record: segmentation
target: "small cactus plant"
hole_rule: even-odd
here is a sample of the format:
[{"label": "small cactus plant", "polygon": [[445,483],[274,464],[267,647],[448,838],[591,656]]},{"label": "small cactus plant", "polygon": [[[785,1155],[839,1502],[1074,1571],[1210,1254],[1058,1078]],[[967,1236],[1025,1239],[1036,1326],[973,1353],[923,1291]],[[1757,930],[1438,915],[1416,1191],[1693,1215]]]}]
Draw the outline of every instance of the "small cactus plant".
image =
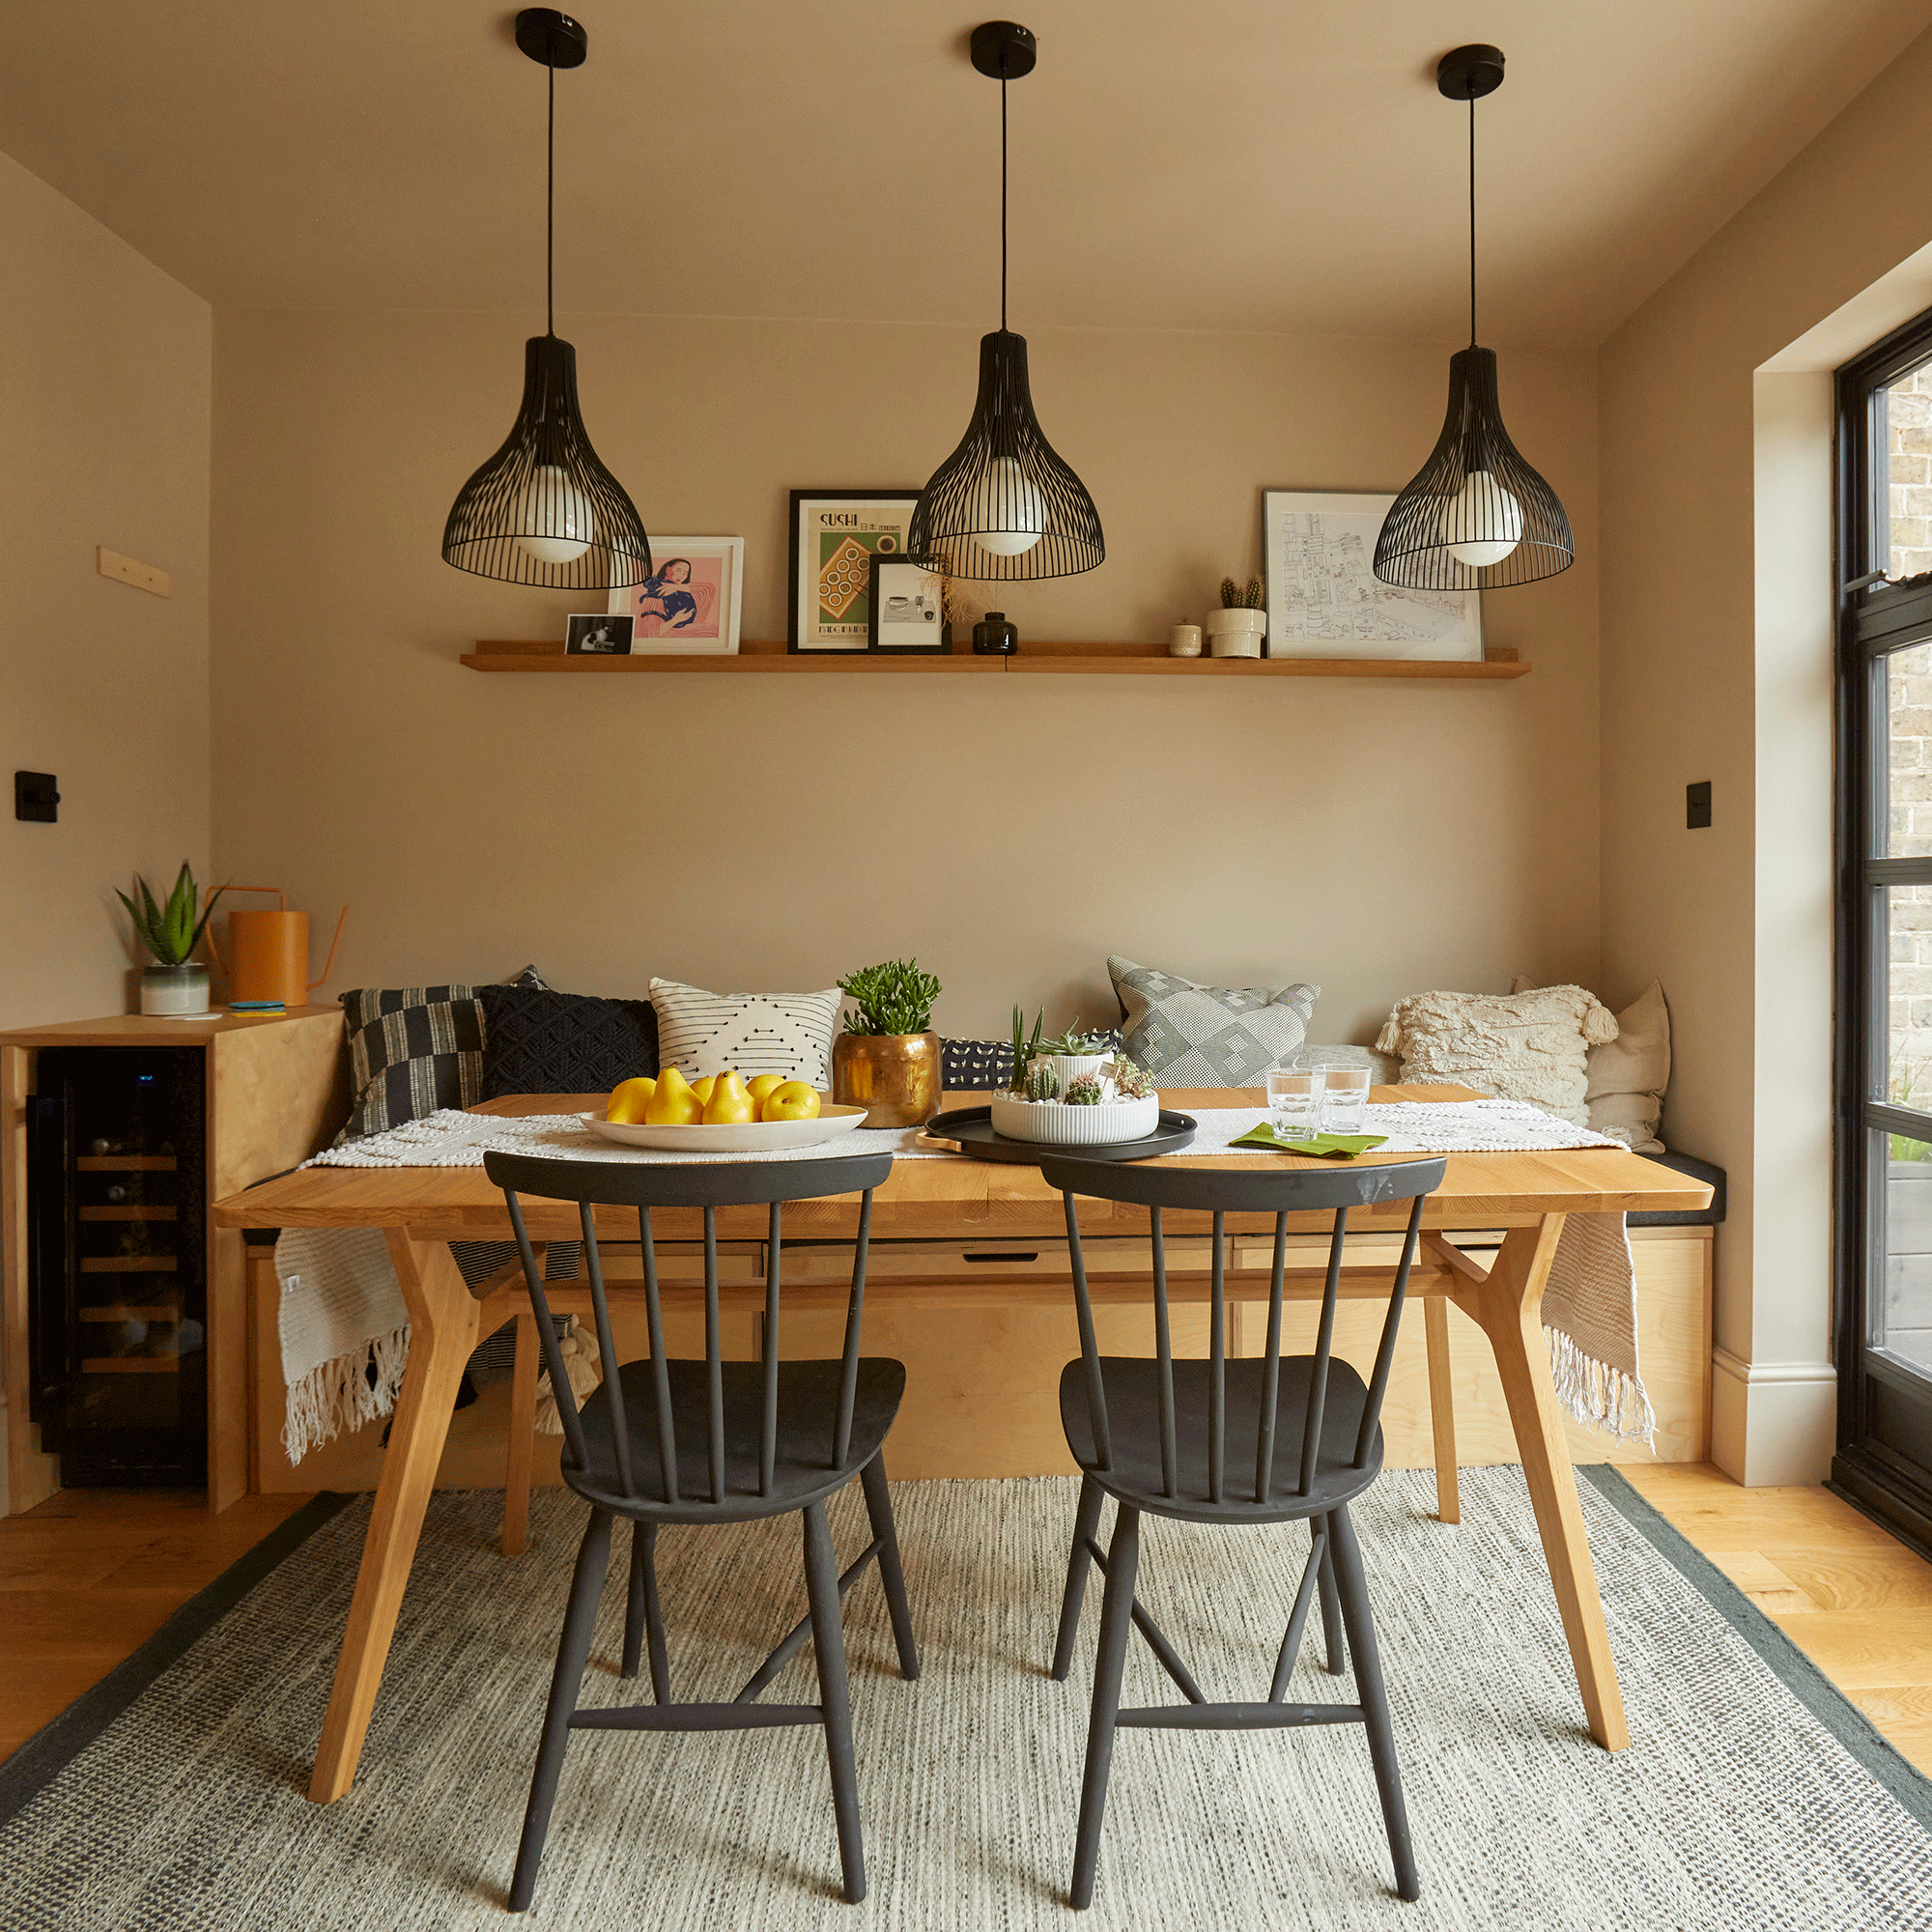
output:
[{"label": "small cactus plant", "polygon": [[1244,586],[1237,584],[1232,577],[1224,577],[1221,586],[1222,608],[1261,610],[1265,609],[1265,591],[1263,580],[1258,577],[1251,578]]},{"label": "small cactus plant", "polygon": [[1027,1067],[1023,1089],[1024,1097],[1031,1102],[1051,1101],[1060,1097],[1060,1086],[1058,1074],[1051,1065],[1037,1065]]},{"label": "small cactus plant", "polygon": [[1064,1098],[1066,1104],[1079,1106],[1099,1105],[1102,1098],[1102,1088],[1099,1076],[1089,1073],[1076,1076],[1067,1086]]}]

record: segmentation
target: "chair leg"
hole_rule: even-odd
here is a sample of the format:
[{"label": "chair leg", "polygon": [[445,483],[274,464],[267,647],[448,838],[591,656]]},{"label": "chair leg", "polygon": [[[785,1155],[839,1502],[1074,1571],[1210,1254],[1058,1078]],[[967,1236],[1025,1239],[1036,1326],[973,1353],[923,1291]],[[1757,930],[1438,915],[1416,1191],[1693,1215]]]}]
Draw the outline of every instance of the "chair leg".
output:
[{"label": "chair leg", "polygon": [[1428,1370],[1439,1521],[1452,1525],[1460,1522],[1460,1488],[1454,1414],[1453,1369],[1450,1348],[1448,1303],[1443,1296],[1429,1296],[1424,1301]]},{"label": "chair leg", "polygon": [[1319,1576],[1319,1582],[1327,1673],[1334,1675],[1342,1675],[1348,1666],[1348,1652],[1344,1637],[1344,1617],[1338,1594],[1331,1520],[1323,1519],[1330,1526],[1330,1534],[1325,1542]]},{"label": "chair leg", "polygon": [[1083,1476],[1051,1674],[1055,1681],[1065,1681],[1069,1673],[1091,1560],[1087,1543],[1097,1535],[1104,1492],[1091,1475]]},{"label": "chair leg", "polygon": [[912,1627],[882,1449],[862,1471],[862,1482],[872,1537],[880,1543],[879,1567],[903,1678],[910,1681],[919,1677],[919,1659]]},{"label": "chair leg", "polygon": [[1420,1890],[1412,1851],[1387,1698],[1381,1673],[1359,1548],[1346,1508],[1338,1508],[1329,1517],[1337,1564],[1337,1575],[1359,1699],[1364,1711],[1370,1749],[1391,1850],[1399,1897],[1412,1902]]},{"label": "chair leg", "polygon": [[823,1501],[804,1510],[807,1583],[846,1901],[856,1903],[866,1896],[866,1881],[837,1562]]},{"label": "chair leg", "polygon": [[657,1524],[646,1520],[633,1522],[621,1675],[626,1678],[638,1677],[644,1640],[648,1634],[653,1693],[658,1704],[669,1703],[668,1659],[654,1560]]},{"label": "chair leg", "polygon": [[508,1904],[511,1911],[524,1912],[530,1904],[582,1679],[587,1661],[609,1559],[613,1520],[608,1513],[593,1513],[579,1549]]},{"label": "chair leg", "polygon": [[534,1317],[526,1311],[517,1318],[506,1457],[501,1551],[506,1555],[522,1554],[526,1547],[534,1448],[534,1412],[540,1351]]},{"label": "chair leg", "polygon": [[1126,1652],[1130,1634],[1138,1562],[1140,1512],[1122,1502],[1118,1510],[1114,1533],[1109,1546],[1099,1641],[1069,1901],[1074,1909],[1086,1909],[1092,1904],[1101,1827]]}]

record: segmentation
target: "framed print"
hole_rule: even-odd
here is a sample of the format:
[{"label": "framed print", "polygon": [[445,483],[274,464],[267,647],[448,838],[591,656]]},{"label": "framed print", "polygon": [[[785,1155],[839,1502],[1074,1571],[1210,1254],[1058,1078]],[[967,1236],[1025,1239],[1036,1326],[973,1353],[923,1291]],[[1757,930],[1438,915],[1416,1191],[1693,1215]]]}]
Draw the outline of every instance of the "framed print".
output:
[{"label": "framed print", "polygon": [[571,614],[567,617],[566,655],[628,655],[631,649],[632,622],[628,615],[605,613]]},{"label": "framed print", "polygon": [[734,536],[652,536],[653,574],[641,582],[611,589],[610,610],[632,619],[631,654],[735,654],[739,648],[745,539]]},{"label": "framed print", "polygon": [[944,614],[945,579],[940,571],[923,561],[875,553],[871,558],[868,593],[868,646],[872,652],[941,654],[950,648]]},{"label": "framed print", "polygon": [[907,529],[919,491],[811,491],[790,492],[790,554],[787,647],[791,652],[869,649],[871,557],[904,555]]},{"label": "framed print", "polygon": [[1483,655],[1480,593],[1477,589],[1434,591],[1385,584],[1372,574],[1376,542],[1395,494],[1335,494],[1265,490],[1263,498],[1264,549],[1266,586],[1267,656],[1480,661]]}]

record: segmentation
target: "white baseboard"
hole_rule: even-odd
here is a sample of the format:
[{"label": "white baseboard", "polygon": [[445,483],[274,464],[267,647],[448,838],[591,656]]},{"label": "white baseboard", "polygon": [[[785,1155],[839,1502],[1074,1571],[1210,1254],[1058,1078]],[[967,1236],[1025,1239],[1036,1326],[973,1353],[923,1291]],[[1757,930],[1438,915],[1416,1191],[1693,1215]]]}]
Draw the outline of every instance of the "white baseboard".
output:
[{"label": "white baseboard", "polygon": [[1720,1348],[1713,1349],[1712,1458],[1719,1467],[1748,1488],[1819,1483],[1827,1478],[1835,1445],[1836,1369],[1830,1362],[1748,1362]]}]

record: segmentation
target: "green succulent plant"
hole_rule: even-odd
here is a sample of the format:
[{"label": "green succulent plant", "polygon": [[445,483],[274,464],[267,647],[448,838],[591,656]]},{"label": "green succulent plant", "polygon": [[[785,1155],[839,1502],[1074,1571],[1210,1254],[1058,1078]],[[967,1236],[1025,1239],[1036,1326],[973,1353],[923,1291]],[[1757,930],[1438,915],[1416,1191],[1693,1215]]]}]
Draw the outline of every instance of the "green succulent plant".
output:
[{"label": "green succulent plant", "polygon": [[1039,1042],[1036,1048],[1037,1052],[1068,1056],[1083,1056],[1105,1050],[1098,1036],[1090,1033],[1075,1024],[1068,1027],[1063,1034],[1052,1039]]},{"label": "green succulent plant", "polygon": [[1135,1063],[1123,1055],[1116,1055],[1112,1065],[1117,1093],[1123,1099],[1145,1098],[1152,1094],[1155,1090],[1150,1075]]},{"label": "green succulent plant", "polygon": [[137,875],[141,905],[117,888],[117,895],[128,911],[138,937],[158,964],[175,967],[188,961],[225,887],[213,890],[196,921],[198,888],[189,867],[185,860],[165,905],[158,904],[145,879]]},{"label": "green succulent plant", "polygon": [[1023,1010],[1017,1004],[1012,1010],[1011,1032],[1013,1064],[1009,1085],[1009,1092],[1025,1093],[1028,1062],[1041,1050],[1040,1038],[1043,1022],[1043,1009],[1036,1015],[1030,1039],[1026,1032]]},{"label": "green succulent plant", "polygon": [[869,1037],[890,1037],[923,1033],[929,1029],[933,1005],[942,991],[940,980],[918,968],[916,959],[884,962],[847,975],[836,983],[857,1004],[858,1011],[845,1017],[844,1029],[847,1034]]}]

